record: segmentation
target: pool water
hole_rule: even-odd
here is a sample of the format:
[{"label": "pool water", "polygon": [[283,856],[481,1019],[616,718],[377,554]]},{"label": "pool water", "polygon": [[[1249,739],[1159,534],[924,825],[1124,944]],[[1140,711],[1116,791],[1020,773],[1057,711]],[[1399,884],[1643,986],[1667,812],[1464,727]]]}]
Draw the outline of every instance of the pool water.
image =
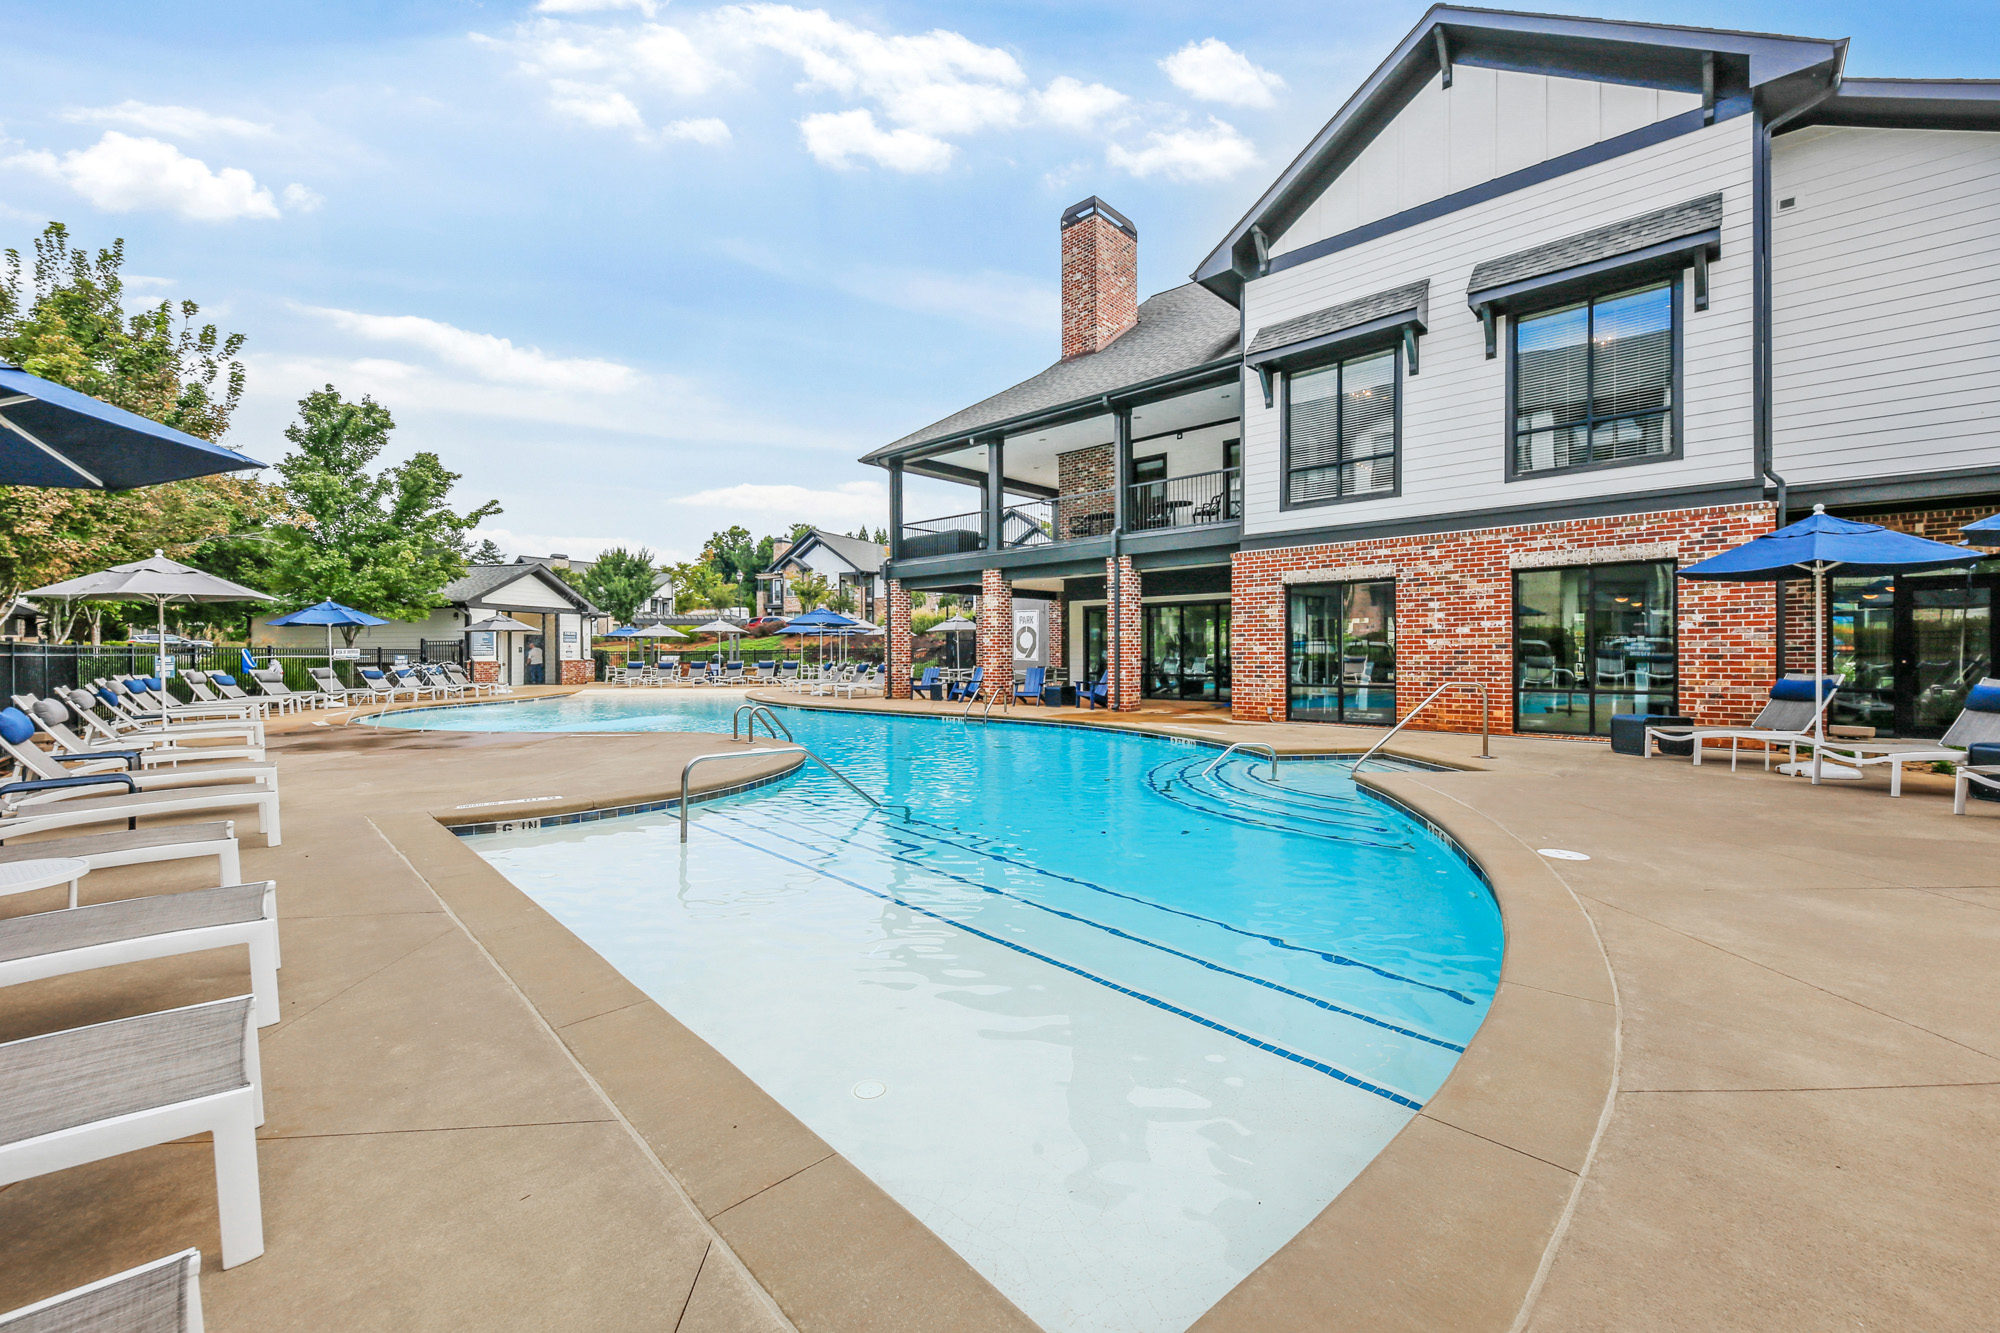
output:
[{"label": "pool water", "polygon": [[[796,740],[910,815],[881,814],[812,766],[780,782],[695,806],[685,848],[671,812],[469,835],[469,844],[900,1201],[1046,1329],[1178,1333],[1329,1203],[1436,1090],[1485,1016],[1502,961],[1501,923],[1487,888],[1455,851],[1401,811],[1356,789],[1345,762],[1285,762],[1274,784],[1267,761],[1234,755],[1206,776],[1215,748],[1102,730],[780,709]],[[400,711],[381,725],[517,731],[727,731],[737,695],[601,693],[486,707]]]}]

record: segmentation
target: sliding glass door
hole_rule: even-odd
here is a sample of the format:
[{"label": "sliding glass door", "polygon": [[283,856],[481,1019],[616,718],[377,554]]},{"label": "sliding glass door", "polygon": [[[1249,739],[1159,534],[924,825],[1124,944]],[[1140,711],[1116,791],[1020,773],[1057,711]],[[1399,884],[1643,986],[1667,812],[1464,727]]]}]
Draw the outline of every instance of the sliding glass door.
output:
[{"label": "sliding glass door", "polygon": [[1677,661],[1673,562],[1638,563],[1515,572],[1515,730],[1608,735],[1611,715],[1622,713],[1672,714],[1676,709]]},{"label": "sliding glass door", "polygon": [[1937,737],[1954,721],[1970,688],[1992,672],[1995,658],[1995,573],[1951,571],[1893,577],[1829,579],[1828,616],[1829,670],[1841,683],[1830,710],[1830,721],[1872,726],[1883,732],[1908,737]]},{"label": "sliding glass door", "polygon": [[1144,607],[1145,641],[1145,694],[1150,698],[1189,699],[1223,702],[1230,698],[1230,603],[1221,601],[1155,604]]},{"label": "sliding glass door", "polygon": [[1288,717],[1294,720],[1389,724],[1395,720],[1394,583],[1381,581],[1295,586],[1288,591]]}]

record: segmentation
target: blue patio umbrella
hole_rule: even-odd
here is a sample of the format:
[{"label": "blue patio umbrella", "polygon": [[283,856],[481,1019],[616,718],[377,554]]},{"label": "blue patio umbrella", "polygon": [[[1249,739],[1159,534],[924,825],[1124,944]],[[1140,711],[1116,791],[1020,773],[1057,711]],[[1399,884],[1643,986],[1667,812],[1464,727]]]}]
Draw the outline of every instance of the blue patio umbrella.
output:
[{"label": "blue patio umbrella", "polygon": [[334,626],[368,626],[389,623],[385,620],[329,600],[271,619],[267,623],[272,626],[322,625],[327,627],[327,646],[329,665],[332,661],[332,636]]},{"label": "blue patio umbrella", "polygon": [[[1810,573],[1815,589],[1815,703],[1820,703],[1825,671],[1824,579],[1834,570],[1848,576],[1893,575],[1974,563],[1985,557],[1981,552],[1827,514],[1818,504],[1809,517],[1677,572],[1681,578],[1712,581],[1782,581]],[[1824,742],[1824,711],[1815,715],[1815,740]],[[1818,748],[1813,761],[1814,782],[1820,779]]]},{"label": "blue patio umbrella", "polygon": [[626,625],[609,632],[605,637],[612,637],[629,638],[638,636],[641,632],[636,626]]},{"label": "blue patio umbrella", "polygon": [[0,484],[122,490],[206,475],[264,467],[263,463],[0,362]]},{"label": "blue patio umbrella", "polygon": [[824,636],[828,631],[848,628],[860,623],[850,618],[825,608],[819,608],[796,617],[786,623],[782,632],[787,634],[814,632],[821,637],[821,657],[824,652]]},{"label": "blue patio umbrella", "polygon": [[1960,531],[1977,541],[1980,537],[1989,537],[2000,543],[2000,513],[1962,526]]}]

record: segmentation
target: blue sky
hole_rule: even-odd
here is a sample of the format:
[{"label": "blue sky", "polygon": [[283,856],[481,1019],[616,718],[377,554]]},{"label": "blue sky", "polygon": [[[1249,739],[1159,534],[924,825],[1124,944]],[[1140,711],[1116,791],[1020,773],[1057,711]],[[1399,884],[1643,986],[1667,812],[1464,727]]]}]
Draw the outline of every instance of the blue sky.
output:
[{"label": "blue sky", "polygon": [[[583,0],[500,3],[93,3],[0,5],[0,246],[22,247],[52,217],[93,246],[123,235],[140,295],[196,298],[223,326],[249,334],[250,396],[230,442],[270,461],[298,397],[322,383],[373,394],[396,413],[402,449],[431,448],[465,476],[462,499],[503,502],[490,530],[510,551],[587,553],[617,541],[688,559],[711,530],[738,521],[761,533],[800,519],[843,530],[886,519],[882,476],[855,456],[1038,370],[1056,354],[1057,215],[1069,202],[1099,193],[1139,224],[1142,292],[1175,286],[1426,8],[1419,3],[1107,4],[1078,0],[802,5]],[[1592,4],[1566,12],[1854,38],[1850,74],[2000,78],[1999,4],[1737,3]],[[912,499],[913,512],[946,511],[964,494],[948,486]]]}]

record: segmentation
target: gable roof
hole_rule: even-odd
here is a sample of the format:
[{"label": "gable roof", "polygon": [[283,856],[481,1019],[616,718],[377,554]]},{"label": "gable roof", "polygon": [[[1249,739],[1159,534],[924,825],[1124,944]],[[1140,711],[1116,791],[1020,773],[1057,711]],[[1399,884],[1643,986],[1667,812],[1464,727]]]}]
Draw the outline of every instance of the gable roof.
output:
[{"label": "gable roof", "polygon": [[917,447],[948,441],[995,427],[1024,416],[1087,403],[1103,396],[1237,354],[1241,322],[1235,308],[1192,282],[1157,294],[1139,305],[1137,324],[1101,350],[1058,362],[1033,377],[863,456],[863,462],[878,462]]},{"label": "gable roof", "polygon": [[812,544],[821,545],[845,561],[859,572],[878,573],[887,556],[883,547],[875,542],[812,528],[805,537],[794,543],[782,554],[776,557],[766,572],[775,572]]},{"label": "gable roof", "polygon": [[582,614],[597,615],[602,613],[580,593],[542,563],[532,562],[470,566],[465,575],[446,584],[437,594],[445,604],[460,605],[480,601],[501,588],[522,578],[535,578],[546,584],[572,602]]},{"label": "gable roof", "polygon": [[1527,72],[1553,74],[1701,93],[1705,55],[1714,55],[1718,96],[1755,94],[1768,113],[1804,105],[1840,74],[1848,41],[1435,5],[1310,142],[1195,271],[1194,280],[1231,302],[1239,299],[1244,279],[1258,271],[1253,227],[1274,238],[1280,235],[1401,109],[1450,62]]}]

